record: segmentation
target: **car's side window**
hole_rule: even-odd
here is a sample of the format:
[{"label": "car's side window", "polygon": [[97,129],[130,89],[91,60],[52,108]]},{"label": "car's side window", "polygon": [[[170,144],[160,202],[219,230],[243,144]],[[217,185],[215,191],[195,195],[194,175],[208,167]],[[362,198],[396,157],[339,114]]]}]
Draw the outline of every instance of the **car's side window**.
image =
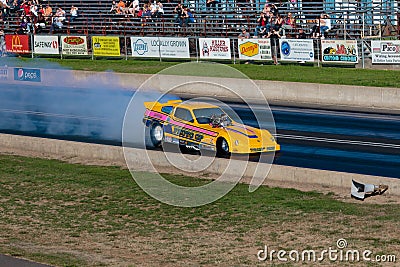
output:
[{"label": "car's side window", "polygon": [[184,108],[176,108],[175,113],[175,117],[192,123],[194,122],[193,116],[191,115],[190,111]]},{"label": "car's side window", "polygon": [[173,108],[173,106],[163,106],[161,110],[164,114],[165,113],[170,114],[172,112]]}]

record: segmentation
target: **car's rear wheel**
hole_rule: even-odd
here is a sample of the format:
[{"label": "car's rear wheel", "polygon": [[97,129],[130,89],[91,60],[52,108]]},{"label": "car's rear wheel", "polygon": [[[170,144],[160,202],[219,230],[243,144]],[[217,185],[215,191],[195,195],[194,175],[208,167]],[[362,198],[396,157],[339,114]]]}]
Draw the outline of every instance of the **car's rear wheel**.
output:
[{"label": "car's rear wheel", "polygon": [[224,138],[219,138],[217,141],[216,146],[217,152],[217,156],[222,157],[229,157],[230,155],[230,150],[229,145],[226,139]]},{"label": "car's rear wheel", "polygon": [[152,144],[156,147],[160,147],[162,143],[164,133],[162,125],[158,123],[153,123],[150,127],[150,136]]}]

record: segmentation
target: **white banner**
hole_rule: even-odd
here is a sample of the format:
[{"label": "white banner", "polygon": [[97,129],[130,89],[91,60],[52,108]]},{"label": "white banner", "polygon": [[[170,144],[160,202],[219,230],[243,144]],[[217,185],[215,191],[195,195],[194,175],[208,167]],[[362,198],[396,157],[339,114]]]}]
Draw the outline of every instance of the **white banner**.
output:
[{"label": "white banner", "polygon": [[33,48],[34,53],[39,54],[59,54],[59,45],[58,36],[50,36],[34,35],[34,50]]},{"label": "white banner", "polygon": [[302,61],[313,62],[314,60],[314,55],[313,40],[311,39],[281,39],[279,40],[280,46],[281,60],[284,61]]},{"label": "white banner", "polygon": [[87,41],[86,36],[61,36],[62,52],[62,54],[67,55],[88,55]]},{"label": "white banner", "polygon": [[131,41],[132,57],[152,57],[173,58],[190,58],[189,47],[189,38],[167,37],[131,37]]},{"label": "white banner", "polygon": [[238,43],[239,59],[252,60],[272,60],[271,51],[271,46],[270,39],[238,39]]},{"label": "white banner", "polygon": [[323,55],[322,60],[324,62],[335,62],[342,63],[357,64],[359,57],[358,58],[357,40],[321,40],[321,44],[322,54]]},{"label": "white banner", "polygon": [[230,39],[228,38],[199,38],[199,42],[200,56],[201,59],[231,59]]},{"label": "white banner", "polygon": [[389,40],[385,41],[371,41],[372,57],[372,63],[395,64],[400,64],[400,41],[398,40]]}]

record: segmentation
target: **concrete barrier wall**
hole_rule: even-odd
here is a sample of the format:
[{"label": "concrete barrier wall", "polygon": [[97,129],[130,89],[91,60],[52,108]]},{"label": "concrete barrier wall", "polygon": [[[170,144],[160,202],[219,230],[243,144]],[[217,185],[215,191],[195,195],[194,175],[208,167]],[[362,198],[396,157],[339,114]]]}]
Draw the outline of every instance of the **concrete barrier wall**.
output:
[{"label": "concrete barrier wall", "polygon": [[[285,102],[290,102],[296,104],[306,104],[331,105],[354,108],[400,110],[400,88],[368,87],[362,86],[335,85],[308,83],[256,80],[255,83],[260,89],[263,95],[268,101]],[[193,83],[188,91],[185,87],[178,88],[172,91],[179,95],[192,96],[215,97],[221,99],[225,99],[237,101],[242,101],[237,95],[229,93],[226,89],[222,88],[215,90],[215,86],[209,85],[213,83],[220,84],[228,84],[241,90],[241,94],[248,101],[257,102],[259,98],[246,89],[247,82],[240,79],[223,78],[172,76],[162,76],[153,83],[155,88],[163,92],[170,89],[168,81],[174,84],[197,81],[205,82],[196,86]],[[115,74],[120,80],[120,85],[126,88],[137,88],[147,79],[152,76],[143,74],[131,74],[117,73]],[[76,71],[73,76],[82,79],[94,74],[88,72]],[[157,81],[162,84],[156,85]]]},{"label": "concrete barrier wall", "polygon": [[[308,83],[255,80],[254,83],[260,88],[262,96],[266,98],[269,102],[278,102],[301,105],[312,105],[346,107],[353,109],[355,108],[400,111],[400,88],[368,87],[362,86],[335,85]],[[149,84],[152,88],[164,93],[171,89],[170,85],[180,84],[197,81],[201,83],[180,87],[170,91],[180,96],[197,96],[218,98],[224,100],[237,101],[241,101],[241,98],[222,87],[217,88],[212,84],[223,84],[240,91],[240,96],[248,101],[255,102],[259,101],[260,95],[254,95],[253,90],[248,90],[248,81],[241,79],[226,78],[182,76],[168,75],[161,75]],[[78,87],[90,85],[94,83],[103,84],[116,84],[128,90],[136,89],[152,76],[147,74],[134,74],[103,72],[103,73],[84,71],[72,71],[43,69],[41,75],[43,84],[50,85]],[[14,81],[12,68],[10,68],[8,80],[9,83],[22,83],[28,85],[32,84],[37,85],[37,83],[29,82]],[[89,86],[89,88],[97,88],[94,86]]]},{"label": "concrete barrier wall", "polygon": [[[114,165],[126,167],[126,164],[122,147],[96,144],[92,144],[32,137],[11,135],[7,134],[0,134],[0,153],[10,153],[20,155],[59,159],[71,162],[97,164]],[[264,185],[271,181],[287,182],[292,187],[308,184],[315,184],[324,186],[330,188],[341,187],[350,191],[351,181],[353,179],[366,183],[379,184],[385,184],[389,185],[389,190],[387,194],[398,196],[400,195],[400,180],[390,178],[355,174],[311,169],[287,166],[272,165],[270,172],[264,181]],[[167,171],[173,173],[177,173],[194,176],[208,176],[215,177],[224,172],[229,161],[225,159],[216,158],[212,160],[211,164],[204,172],[193,173],[173,168],[162,151],[147,151],[153,165],[149,165],[145,159],[143,150],[130,148],[128,152],[130,155],[130,166],[139,171],[152,171],[157,170],[163,172]],[[267,164],[251,162],[236,161],[232,164],[239,167],[246,163],[247,167],[243,176],[243,181],[248,182],[252,179],[254,174],[257,173],[255,178],[264,179],[269,167]],[[237,175],[237,168],[230,168],[228,175]],[[256,172],[257,167],[260,171]]]}]

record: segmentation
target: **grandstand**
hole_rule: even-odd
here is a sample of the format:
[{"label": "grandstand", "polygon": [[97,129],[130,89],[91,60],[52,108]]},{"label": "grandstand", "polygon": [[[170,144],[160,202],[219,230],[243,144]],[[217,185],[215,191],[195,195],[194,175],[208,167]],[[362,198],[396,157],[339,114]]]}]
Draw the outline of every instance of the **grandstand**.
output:
[{"label": "grandstand", "polygon": [[[244,26],[252,33],[256,26],[256,19],[265,2],[260,0],[221,0],[216,8],[206,7],[205,1],[191,0],[182,3],[193,11],[195,22],[186,27],[179,28],[174,21],[174,8],[177,2],[168,1],[164,3],[164,17],[144,20],[141,18],[116,14],[110,12],[112,0],[54,0],[40,2],[44,5],[49,3],[53,9],[53,14],[57,6],[68,12],[72,4],[79,8],[79,17],[71,23],[67,23],[55,33],[80,34],[90,35],[94,34],[132,36],[130,35],[151,36],[187,36],[232,37],[237,36],[239,29]],[[338,38],[359,39],[363,37],[377,37],[388,36],[399,39],[400,33],[398,2],[394,0],[369,1],[365,0],[327,0],[323,1],[307,0],[289,0],[274,3],[278,6],[280,14],[286,15],[290,10],[296,18],[296,28],[303,28],[308,33],[315,22],[315,18],[324,12],[330,15],[332,19],[332,28],[329,32],[329,37]],[[5,33],[16,33],[21,23],[20,11],[9,14],[0,24]],[[38,34],[47,34],[51,31],[49,25]],[[141,7],[144,2],[140,2]]]}]

